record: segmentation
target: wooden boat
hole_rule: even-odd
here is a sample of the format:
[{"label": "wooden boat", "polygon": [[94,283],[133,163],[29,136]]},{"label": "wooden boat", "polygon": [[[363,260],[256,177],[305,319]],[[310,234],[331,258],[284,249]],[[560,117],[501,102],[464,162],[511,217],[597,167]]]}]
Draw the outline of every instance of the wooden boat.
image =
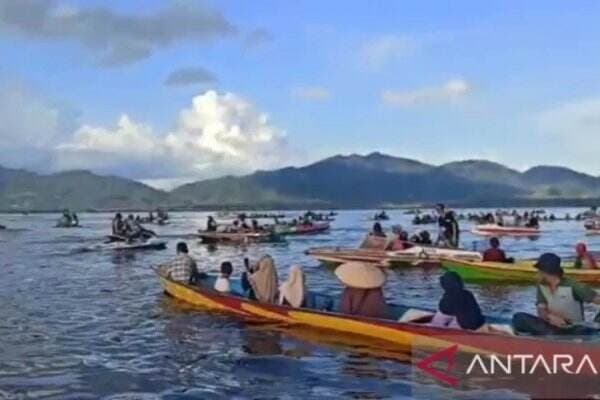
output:
[{"label": "wooden boat", "polygon": [[306,254],[314,257],[322,263],[333,265],[338,265],[350,261],[359,261],[395,267],[416,266],[439,266],[441,258],[446,257],[454,257],[458,259],[473,260],[482,260],[481,253],[464,250],[440,248],[417,245],[408,249],[400,251],[390,251],[367,249],[331,248],[331,247],[307,249]]},{"label": "wooden boat", "polygon": [[167,243],[163,241],[148,239],[143,240],[131,241],[127,238],[122,236],[116,235],[108,235],[106,243],[110,245],[110,250],[121,251],[151,250],[163,250],[167,248]]},{"label": "wooden boat", "polygon": [[[598,363],[600,359],[600,345],[586,342],[570,342],[563,340],[537,339],[531,337],[517,336],[506,331],[502,334],[497,333],[466,331],[452,328],[427,326],[426,322],[431,321],[431,313],[402,306],[389,305],[390,320],[337,313],[337,305],[335,300],[328,296],[317,294],[312,294],[315,307],[311,308],[294,308],[281,305],[261,303],[242,296],[239,282],[232,281],[232,294],[223,294],[212,289],[215,277],[207,277],[196,286],[192,286],[174,281],[157,272],[161,285],[166,293],[183,302],[212,311],[224,312],[244,318],[281,322],[291,326],[305,326],[338,333],[342,342],[346,334],[351,337],[356,335],[413,350],[438,350],[456,346],[460,354],[529,354],[533,352],[545,355],[566,354],[582,357],[586,354]],[[504,327],[503,321],[495,321]]]},{"label": "wooden boat", "polygon": [[274,229],[276,234],[283,235],[304,235],[317,234],[325,232],[330,229],[330,223],[313,223],[311,224],[301,224],[293,226],[289,225],[276,225]]},{"label": "wooden boat", "polygon": [[494,224],[482,224],[474,227],[471,232],[474,234],[484,236],[503,236],[526,237],[533,237],[541,235],[541,230],[538,228],[523,227],[515,226],[502,226]]},{"label": "wooden boat", "polygon": [[167,243],[163,241],[153,240],[145,242],[134,242],[130,243],[124,242],[117,242],[113,243],[111,249],[118,252],[134,251],[155,250],[165,250],[167,247]]},{"label": "wooden boat", "polygon": [[[535,261],[519,261],[515,263],[506,263],[475,261],[459,260],[451,258],[443,258],[441,261],[443,268],[457,272],[466,281],[476,282],[480,281],[507,282],[531,282],[536,281],[537,271],[533,266]],[[600,284],[600,270],[580,269],[574,269],[572,263],[563,263],[564,270],[566,276],[578,281],[593,284]]]},{"label": "wooden boat", "polygon": [[203,244],[232,244],[237,245],[242,244],[257,243],[278,242],[282,241],[282,237],[269,231],[253,232],[227,232],[205,231],[198,231],[198,236]]}]

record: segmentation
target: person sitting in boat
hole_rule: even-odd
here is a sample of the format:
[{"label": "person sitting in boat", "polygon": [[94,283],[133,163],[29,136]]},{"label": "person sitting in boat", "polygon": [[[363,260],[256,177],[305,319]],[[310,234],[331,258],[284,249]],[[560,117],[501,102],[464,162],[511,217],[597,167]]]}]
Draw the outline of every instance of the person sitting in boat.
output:
[{"label": "person sitting in boat", "polygon": [[489,241],[490,248],[484,251],[483,256],[483,262],[491,262],[510,263],[515,261],[511,258],[507,258],[505,252],[500,247],[500,242],[498,238],[492,237]]},{"label": "person sitting in boat", "polygon": [[135,218],[133,214],[129,214],[127,219],[126,219],[124,224],[125,228],[125,235],[131,239],[139,237],[141,234],[141,228],[140,223],[136,222]]},{"label": "person sitting in boat", "polygon": [[455,271],[448,271],[440,277],[440,284],[444,293],[438,304],[438,309],[432,320],[429,324],[432,326],[457,328],[468,330],[481,330],[485,325],[485,318],[477,301],[473,294],[468,290],[464,288],[464,284],[462,279]]},{"label": "person sitting in boat", "polygon": [[206,230],[209,232],[213,232],[217,231],[217,227],[218,227],[216,220],[212,217],[214,216],[208,216],[207,222],[207,226]]},{"label": "person sitting in boat", "polygon": [[431,234],[426,230],[424,230],[419,233],[419,244],[431,246],[433,243],[431,238]]},{"label": "person sitting in boat", "polygon": [[401,226],[394,226],[392,229],[395,235],[396,235],[394,239],[387,245],[386,250],[393,251],[401,251],[412,247],[409,241],[408,234],[406,231],[403,231]]},{"label": "person sitting in boat", "polygon": [[389,315],[382,288],[386,280],[386,275],[380,268],[366,263],[358,262],[347,262],[336,268],[335,274],[345,287],[342,293],[339,308],[339,313],[346,314],[377,318],[388,318]]},{"label": "person sitting in boat", "polygon": [[115,216],[112,221],[112,235],[119,236],[123,236],[125,235],[124,228],[124,224],[121,213],[116,213]]},{"label": "person sitting in boat", "polygon": [[249,280],[249,277],[255,270],[246,256],[244,259],[244,264],[245,270],[242,274],[240,279],[243,292],[248,298],[252,300],[257,300]]},{"label": "person sitting in boat", "polygon": [[534,214],[532,214],[525,226],[529,228],[535,228],[535,229],[539,228],[539,218]]},{"label": "person sitting in boat", "polygon": [[176,247],[177,256],[172,262],[160,266],[159,270],[163,276],[167,277],[177,282],[188,284],[195,284],[201,277],[198,271],[196,261],[189,255],[188,245],[184,242],[179,242]]},{"label": "person sitting in boat", "polygon": [[71,226],[72,224],[72,220],[70,211],[67,209],[66,208],[63,212],[61,219],[59,221],[58,225],[61,226]]},{"label": "person sitting in boat", "polygon": [[287,280],[279,286],[279,304],[290,306],[296,308],[305,307],[305,297],[307,292],[305,285],[305,277],[299,265],[294,265],[290,267]]},{"label": "person sitting in boat", "polygon": [[231,292],[230,281],[230,277],[233,272],[233,267],[230,261],[226,261],[221,263],[220,269],[220,273],[219,277],[215,281],[214,289],[218,291],[223,293],[227,293]]},{"label": "person sitting in boat", "polygon": [[254,271],[248,276],[248,280],[252,288],[254,295],[259,302],[268,303],[277,303],[278,280],[277,271],[272,257],[268,255],[264,255],[259,261]]},{"label": "person sitting in boat", "polygon": [[252,225],[252,231],[254,232],[258,232],[262,230],[262,227],[261,227],[256,219],[252,219],[251,223]]},{"label": "person sitting in boat", "polygon": [[387,242],[387,237],[383,230],[381,225],[379,222],[375,222],[372,231],[369,233],[360,246],[360,248],[367,249],[376,249],[381,250],[385,249]]},{"label": "person sitting in boat", "polygon": [[585,243],[578,243],[576,246],[576,257],[574,265],[575,268],[593,269],[597,269],[598,267],[597,263],[594,256],[588,252],[587,247]]},{"label": "person sitting in boat", "polygon": [[600,296],[591,288],[583,283],[577,282],[563,276],[565,272],[561,266],[561,258],[553,253],[546,253],[541,255],[535,265],[539,275],[540,280],[537,286],[537,316],[526,313],[516,313],[513,317],[513,327],[519,332],[535,335],[560,334],[584,334],[591,333],[590,328],[583,325],[584,321],[584,314],[583,307],[584,303],[592,303],[600,305]]}]

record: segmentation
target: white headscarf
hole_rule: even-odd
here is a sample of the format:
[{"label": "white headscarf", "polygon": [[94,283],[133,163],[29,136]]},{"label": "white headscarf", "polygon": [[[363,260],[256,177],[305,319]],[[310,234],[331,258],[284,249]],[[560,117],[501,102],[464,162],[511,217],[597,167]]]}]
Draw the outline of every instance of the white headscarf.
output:
[{"label": "white headscarf", "polygon": [[283,304],[285,299],[292,307],[298,308],[302,306],[304,300],[305,292],[304,275],[300,266],[294,265],[290,268],[287,280],[279,287],[279,303]]}]

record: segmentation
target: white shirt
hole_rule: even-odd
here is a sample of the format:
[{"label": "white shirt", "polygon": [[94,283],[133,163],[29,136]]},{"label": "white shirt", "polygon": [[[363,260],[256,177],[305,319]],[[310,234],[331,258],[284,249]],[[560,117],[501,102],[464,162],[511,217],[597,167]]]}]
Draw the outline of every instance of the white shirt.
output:
[{"label": "white shirt", "polygon": [[224,292],[227,293],[231,291],[230,287],[230,283],[229,279],[221,276],[217,278],[217,279],[214,286],[214,289],[220,292]]}]

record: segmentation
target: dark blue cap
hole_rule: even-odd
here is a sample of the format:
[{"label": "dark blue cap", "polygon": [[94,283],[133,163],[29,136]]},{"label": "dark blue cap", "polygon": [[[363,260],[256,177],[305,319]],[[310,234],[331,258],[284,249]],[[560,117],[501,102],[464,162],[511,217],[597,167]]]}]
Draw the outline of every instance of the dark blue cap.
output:
[{"label": "dark blue cap", "polygon": [[561,258],[557,255],[553,253],[545,253],[540,256],[538,260],[534,266],[540,271],[555,276],[562,277],[564,271],[561,266]]}]

